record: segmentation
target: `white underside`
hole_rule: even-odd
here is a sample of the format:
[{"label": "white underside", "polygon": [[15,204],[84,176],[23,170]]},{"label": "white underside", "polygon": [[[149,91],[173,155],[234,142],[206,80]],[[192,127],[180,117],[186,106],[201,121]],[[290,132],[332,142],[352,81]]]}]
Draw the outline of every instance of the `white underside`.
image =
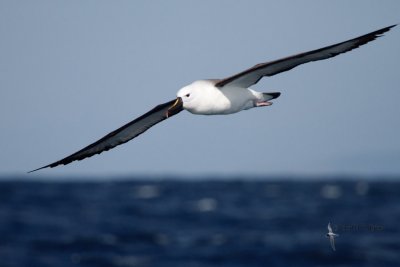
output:
[{"label": "white underside", "polygon": [[[194,114],[209,115],[232,114],[255,107],[256,107],[258,102],[265,102],[265,100],[262,93],[250,89],[230,86],[225,86],[220,89],[214,86],[215,81],[209,80],[199,80],[183,88],[178,92],[178,96],[183,97],[183,108]],[[185,99],[186,92],[191,92],[193,99]]]}]

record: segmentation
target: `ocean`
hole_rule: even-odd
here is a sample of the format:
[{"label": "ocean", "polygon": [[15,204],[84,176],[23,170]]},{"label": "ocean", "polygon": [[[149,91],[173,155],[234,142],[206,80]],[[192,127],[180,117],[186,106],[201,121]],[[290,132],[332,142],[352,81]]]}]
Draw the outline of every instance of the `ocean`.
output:
[{"label": "ocean", "polygon": [[[105,181],[26,181],[10,178],[0,182],[0,267],[74,267],[78,266],[103,267],[181,267],[322,266],[400,266],[400,180],[356,179],[273,180],[251,179],[243,176],[233,180],[214,179],[210,177],[201,180],[141,179],[109,179]],[[336,234],[336,252],[332,249],[326,234],[329,221]]]}]

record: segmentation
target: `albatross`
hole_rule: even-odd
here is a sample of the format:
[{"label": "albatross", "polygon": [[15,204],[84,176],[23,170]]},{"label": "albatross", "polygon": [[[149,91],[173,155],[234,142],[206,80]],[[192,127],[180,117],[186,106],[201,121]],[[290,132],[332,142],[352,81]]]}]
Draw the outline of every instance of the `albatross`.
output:
[{"label": "albatross", "polygon": [[292,69],[295,67],[305,63],[331,58],[343,53],[350,51],[370,42],[397,25],[392,25],[373,32],[342,42],[314,50],[272,61],[258,64],[248,69],[229,77],[222,79],[216,79],[198,80],[180,89],[177,93],[176,99],[167,102],[159,105],[146,113],[123,126],[111,132],[95,142],[72,154],[62,159],[28,172],[32,172],[47,168],[52,168],[61,165],[66,165],[72,162],[84,159],[111,149],[129,141],[143,133],[153,126],[185,110],[197,115],[222,115],[235,113],[253,108],[270,106],[272,104],[271,100],[278,98],[281,92],[258,92],[249,87],[259,82],[264,77],[269,77]]},{"label": "albatross", "polygon": [[335,237],[339,236],[338,234],[334,233],[333,234],[332,228],[330,222],[329,222],[327,227],[328,231],[328,234],[327,232],[326,237],[328,237],[333,251],[336,251],[335,244]]}]

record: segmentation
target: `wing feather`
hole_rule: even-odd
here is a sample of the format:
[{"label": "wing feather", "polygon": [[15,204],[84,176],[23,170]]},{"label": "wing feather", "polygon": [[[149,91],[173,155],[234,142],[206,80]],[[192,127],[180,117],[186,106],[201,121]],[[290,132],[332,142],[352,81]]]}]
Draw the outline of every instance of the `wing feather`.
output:
[{"label": "wing feather", "polygon": [[29,172],[33,172],[42,169],[50,167],[51,168],[61,165],[66,165],[74,161],[81,160],[111,149],[117,146],[127,142],[143,133],[156,124],[182,111],[180,107],[175,113],[167,115],[168,111],[174,104],[177,100],[173,100],[157,106],[148,112],[123,126],[108,134],[97,141],[74,153],[60,160]]},{"label": "wing feather", "polygon": [[256,83],[264,76],[272,76],[289,70],[299,65],[306,63],[330,58],[343,53],[350,51],[376,39],[396,25],[392,25],[356,38],[322,48],[299,54],[273,61],[264,63],[258,64],[251,68],[230,77],[223,79],[216,83],[216,87],[222,87],[228,85],[233,85],[245,88],[247,88]]},{"label": "wing feather", "polygon": [[333,250],[334,251],[336,251],[334,238],[335,237],[331,236],[330,236],[329,240],[330,238],[330,243]]}]

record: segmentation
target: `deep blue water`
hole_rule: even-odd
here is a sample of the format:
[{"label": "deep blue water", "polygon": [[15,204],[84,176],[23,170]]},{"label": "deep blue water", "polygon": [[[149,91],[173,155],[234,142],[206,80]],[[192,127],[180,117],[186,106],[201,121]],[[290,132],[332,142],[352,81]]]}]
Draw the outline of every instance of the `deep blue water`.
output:
[{"label": "deep blue water", "polygon": [[[150,181],[88,182],[0,182],[0,267],[95,266],[113,267],[148,266],[183,267],[200,266],[238,267],[265,266],[400,266],[400,182],[344,181],[329,180],[325,182],[307,181],[214,181],[210,178],[206,181]],[[325,236],[328,221],[340,236],[336,240],[336,252],[332,251],[328,240]]]}]

